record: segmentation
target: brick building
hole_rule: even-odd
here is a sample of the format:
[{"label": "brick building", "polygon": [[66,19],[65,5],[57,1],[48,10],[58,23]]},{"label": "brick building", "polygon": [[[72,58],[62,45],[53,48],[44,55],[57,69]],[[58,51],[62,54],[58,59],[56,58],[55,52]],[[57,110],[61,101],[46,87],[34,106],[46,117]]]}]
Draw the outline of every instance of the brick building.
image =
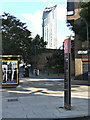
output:
[{"label": "brick building", "polygon": [[[80,41],[78,36],[79,35],[75,34],[75,38],[74,42],[75,46],[75,78],[78,79],[76,78],[83,79],[87,80],[87,77],[88,73],[87,75],[88,71],[88,52],[87,49],[88,49],[87,45],[88,47],[86,39],[84,42]],[[79,24],[81,20],[80,15],[79,17],[79,13],[81,10],[82,9],[80,5],[80,2],[74,2],[74,15],[68,16],[67,17],[67,18],[68,23],[70,23],[72,27],[74,24]],[[90,44],[89,45],[90,47]],[[90,54],[89,55],[90,57]]]}]

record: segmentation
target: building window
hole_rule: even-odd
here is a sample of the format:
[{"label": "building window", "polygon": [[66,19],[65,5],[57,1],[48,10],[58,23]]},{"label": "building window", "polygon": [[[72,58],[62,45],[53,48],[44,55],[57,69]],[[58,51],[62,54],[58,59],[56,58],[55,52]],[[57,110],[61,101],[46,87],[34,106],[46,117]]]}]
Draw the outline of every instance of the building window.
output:
[{"label": "building window", "polygon": [[47,42],[48,40],[48,26],[47,28]]},{"label": "building window", "polygon": [[54,10],[53,12],[53,20],[54,18]]}]

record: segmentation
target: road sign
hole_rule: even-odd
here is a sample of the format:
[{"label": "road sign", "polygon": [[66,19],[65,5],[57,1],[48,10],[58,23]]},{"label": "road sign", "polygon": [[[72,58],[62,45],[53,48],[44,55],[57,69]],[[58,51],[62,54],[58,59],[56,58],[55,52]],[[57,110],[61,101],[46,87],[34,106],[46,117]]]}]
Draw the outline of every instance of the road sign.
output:
[{"label": "road sign", "polygon": [[79,49],[78,54],[88,54],[88,51],[86,50],[84,51],[80,50]]}]

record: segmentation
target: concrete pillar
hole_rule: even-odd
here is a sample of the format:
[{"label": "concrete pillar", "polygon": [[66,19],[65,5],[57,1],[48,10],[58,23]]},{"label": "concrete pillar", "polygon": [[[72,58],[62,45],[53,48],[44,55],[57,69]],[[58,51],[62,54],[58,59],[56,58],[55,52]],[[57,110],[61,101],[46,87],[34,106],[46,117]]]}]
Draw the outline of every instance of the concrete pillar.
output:
[{"label": "concrete pillar", "polygon": [[82,75],[82,59],[75,59],[75,77],[81,75]]}]

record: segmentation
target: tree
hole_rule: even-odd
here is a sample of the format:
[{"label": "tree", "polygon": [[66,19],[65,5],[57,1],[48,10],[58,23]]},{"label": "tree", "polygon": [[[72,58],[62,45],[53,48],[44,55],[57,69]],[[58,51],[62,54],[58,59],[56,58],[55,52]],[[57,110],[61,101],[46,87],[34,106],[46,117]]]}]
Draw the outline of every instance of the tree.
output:
[{"label": "tree", "polygon": [[80,13],[81,18],[83,19],[85,23],[87,23],[90,27],[90,1],[88,2],[81,2],[81,7],[83,8]]},{"label": "tree", "polygon": [[14,16],[9,14],[10,13],[4,13],[2,16],[2,28],[1,26],[2,30],[2,52],[3,56],[4,54],[8,55],[12,54],[10,55],[22,55],[23,59],[26,61],[27,56],[28,54],[28,50],[30,47],[31,42],[32,38],[31,37],[31,33],[27,28],[27,26],[25,26],[25,23],[20,22],[20,20],[15,17]]},{"label": "tree", "polygon": [[26,23],[23,23],[18,19],[14,16],[9,14],[10,13],[4,13],[2,16],[2,27],[1,25],[2,33],[2,54],[5,55],[21,55],[25,63],[29,63],[31,64],[33,60],[32,59],[32,58],[35,54],[34,46],[37,45],[38,45],[40,50],[39,51],[44,49],[46,45],[46,41],[45,43],[42,37],[41,39],[39,35],[35,35],[37,36],[33,39],[32,40],[31,33],[27,28]]},{"label": "tree", "polygon": [[[87,24],[88,24],[88,31],[89,29],[88,33],[89,31],[89,36],[88,37],[90,38],[90,1],[88,2],[81,2],[81,7],[83,8],[80,13],[81,20],[83,20],[85,24],[85,29]],[[85,33],[87,31],[86,29]],[[87,39],[86,37],[85,41]],[[90,41],[90,39],[88,40]],[[87,33],[86,34],[87,36]]]},{"label": "tree", "polygon": [[64,71],[64,49],[59,49],[55,51],[51,57],[47,57],[47,67],[50,69],[52,69],[56,71],[56,72],[60,72],[63,73]]},{"label": "tree", "polygon": [[44,42],[44,41],[43,37],[39,38],[41,37],[37,34],[33,40],[33,44],[37,46],[41,49],[42,49],[46,48],[47,42]]},{"label": "tree", "polygon": [[[33,57],[35,57],[33,61],[32,59],[32,65],[36,64],[36,66],[33,67],[37,67],[38,61],[39,60],[38,53],[40,55],[46,48],[47,43],[43,41],[45,40],[41,37],[40,39],[40,35],[39,37],[38,33],[32,41],[32,48],[33,52],[32,50],[33,53]],[[36,61],[36,63],[34,62]],[[37,59],[38,60],[36,60],[36,59]]]}]

